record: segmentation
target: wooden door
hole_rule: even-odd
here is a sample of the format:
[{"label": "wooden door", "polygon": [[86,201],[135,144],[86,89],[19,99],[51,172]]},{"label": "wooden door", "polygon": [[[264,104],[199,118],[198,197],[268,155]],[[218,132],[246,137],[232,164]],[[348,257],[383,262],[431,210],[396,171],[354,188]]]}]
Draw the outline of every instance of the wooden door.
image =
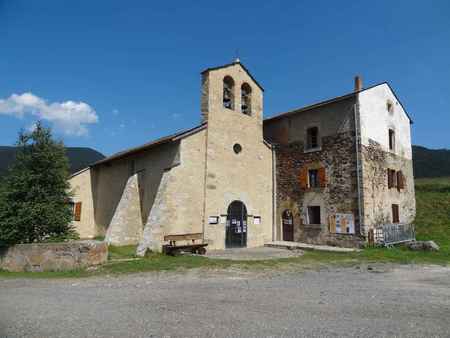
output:
[{"label": "wooden door", "polygon": [[282,240],[285,241],[294,241],[294,225],[292,212],[290,210],[286,210],[283,212],[282,219],[282,228],[283,236]]}]

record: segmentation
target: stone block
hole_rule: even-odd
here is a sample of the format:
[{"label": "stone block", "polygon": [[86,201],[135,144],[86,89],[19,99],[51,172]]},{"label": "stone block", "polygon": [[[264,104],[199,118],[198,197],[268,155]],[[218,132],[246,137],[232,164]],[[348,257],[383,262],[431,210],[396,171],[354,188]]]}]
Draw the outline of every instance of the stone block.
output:
[{"label": "stone block", "polygon": [[106,262],[108,257],[108,248],[105,242],[90,240],[80,241],[58,243],[44,243],[22,244],[16,245],[3,250],[0,254],[0,268],[8,271],[15,272],[31,271],[31,272],[54,271],[65,271],[83,268],[90,266],[102,264]]},{"label": "stone block", "polygon": [[410,250],[417,251],[439,251],[440,249],[440,247],[433,241],[414,241],[406,244],[406,245]]}]

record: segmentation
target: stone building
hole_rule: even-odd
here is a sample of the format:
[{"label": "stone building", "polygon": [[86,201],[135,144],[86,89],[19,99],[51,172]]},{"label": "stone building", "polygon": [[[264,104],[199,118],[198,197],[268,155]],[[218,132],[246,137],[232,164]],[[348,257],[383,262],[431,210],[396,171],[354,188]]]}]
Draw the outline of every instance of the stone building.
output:
[{"label": "stone building", "polygon": [[362,90],[360,79],[356,78],[355,91],[343,96],[285,113],[263,120],[263,89],[240,61],[219,67],[206,69],[202,74],[201,101],[202,123],[198,126],[110,156],[73,175],[70,181],[73,189],[75,207],[74,224],[82,239],[104,235],[107,242],[117,245],[138,244],[138,253],[142,254],[148,249],[160,252],[166,235],[199,233],[210,249],[261,246],[270,241],[283,240],[357,247],[365,240],[370,229],[386,223],[411,223],[415,216],[415,204],[411,152],[410,119],[387,82]]}]

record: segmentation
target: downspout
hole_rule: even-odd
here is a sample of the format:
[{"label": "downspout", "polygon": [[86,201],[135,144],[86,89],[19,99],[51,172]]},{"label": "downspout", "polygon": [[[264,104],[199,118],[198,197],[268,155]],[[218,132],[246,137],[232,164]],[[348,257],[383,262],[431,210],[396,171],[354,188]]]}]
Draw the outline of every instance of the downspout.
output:
[{"label": "downspout", "polygon": [[354,112],[355,134],[356,157],[357,181],[358,208],[359,228],[360,235],[364,234],[363,228],[364,230],[363,219],[363,215],[361,206],[362,200],[362,193],[361,195],[362,187],[361,183],[362,173],[362,169],[360,159],[360,137],[361,137],[360,133],[359,122],[360,122],[359,115],[359,95],[357,92],[356,97],[356,104],[354,104]]},{"label": "downspout", "polygon": [[277,204],[276,206],[277,201],[276,194],[277,190],[276,173],[276,156],[275,149],[276,151],[275,145],[271,145],[272,155],[272,206],[273,210],[272,215],[273,215],[272,228],[272,241],[275,241],[277,233],[276,234],[277,222]]},{"label": "downspout", "polygon": [[205,243],[206,213],[206,196],[207,176],[207,172],[208,168],[207,164],[208,160],[208,137],[209,125],[207,124],[205,131],[205,157],[204,162],[205,160],[204,167],[204,176],[203,197],[203,205],[202,226],[202,237],[203,243]]}]

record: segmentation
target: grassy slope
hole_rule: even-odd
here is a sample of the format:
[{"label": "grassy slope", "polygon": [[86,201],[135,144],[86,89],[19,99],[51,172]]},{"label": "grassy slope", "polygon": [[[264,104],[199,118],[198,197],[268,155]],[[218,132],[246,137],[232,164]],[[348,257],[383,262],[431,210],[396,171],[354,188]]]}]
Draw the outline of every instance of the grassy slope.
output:
[{"label": "grassy slope", "polygon": [[0,277],[83,277],[102,274],[110,274],[152,271],[162,271],[179,269],[202,268],[211,268],[220,269],[224,268],[257,269],[267,269],[288,267],[303,268],[334,264],[353,264],[377,262],[414,263],[430,263],[446,265],[450,263],[450,178],[440,178],[438,179],[419,179],[416,183],[416,194],[417,206],[416,229],[418,240],[433,240],[439,244],[442,249],[438,252],[413,252],[401,247],[392,249],[380,248],[368,248],[359,253],[348,254],[344,253],[332,253],[308,251],[303,257],[263,261],[239,261],[213,260],[203,257],[191,256],[172,257],[156,254],[143,259],[134,259],[135,246],[122,247],[110,247],[110,260],[108,264],[91,271],[50,272],[44,273],[16,273],[0,272]]}]

